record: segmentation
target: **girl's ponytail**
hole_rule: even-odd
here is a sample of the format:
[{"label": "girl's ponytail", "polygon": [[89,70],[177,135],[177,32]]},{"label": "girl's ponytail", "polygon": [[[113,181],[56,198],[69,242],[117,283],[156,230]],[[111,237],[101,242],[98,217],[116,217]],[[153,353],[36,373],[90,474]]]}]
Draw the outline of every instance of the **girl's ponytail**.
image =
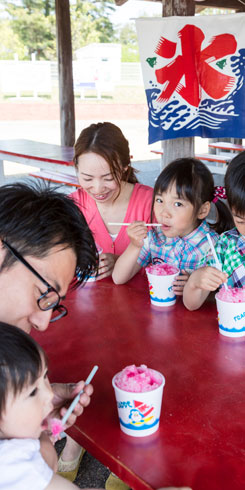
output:
[{"label": "girl's ponytail", "polygon": [[216,207],[217,212],[218,216],[218,220],[214,224],[210,224],[210,228],[211,227],[219,234],[220,234],[233,228],[234,227],[234,223],[232,215],[228,207],[225,203],[220,200],[222,199],[226,199],[226,192],[224,187],[220,186],[214,188],[214,197],[212,201]]}]

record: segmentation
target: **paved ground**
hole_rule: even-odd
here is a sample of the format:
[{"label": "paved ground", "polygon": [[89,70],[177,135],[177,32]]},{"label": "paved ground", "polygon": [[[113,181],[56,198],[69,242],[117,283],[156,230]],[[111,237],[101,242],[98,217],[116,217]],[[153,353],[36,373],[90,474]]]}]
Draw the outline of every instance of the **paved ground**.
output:
[{"label": "paved ground", "polygon": [[[77,477],[74,483],[80,488],[104,488],[106,480],[110,473],[109,469],[102,465],[99,461],[93,458],[87,451],[84,456],[80,465]],[[58,454],[60,453],[63,448],[65,441],[65,439],[57,442],[56,447]]]}]

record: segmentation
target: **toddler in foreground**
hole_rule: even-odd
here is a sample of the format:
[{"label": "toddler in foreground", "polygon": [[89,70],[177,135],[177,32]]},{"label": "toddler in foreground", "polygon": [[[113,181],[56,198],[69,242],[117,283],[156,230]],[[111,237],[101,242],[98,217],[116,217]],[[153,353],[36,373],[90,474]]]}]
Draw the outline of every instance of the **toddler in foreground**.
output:
[{"label": "toddler in foreground", "polygon": [[16,327],[0,322],[0,475],[0,490],[25,490],[29,489],[42,490],[66,490],[78,488],[63,478],[55,474],[57,467],[57,457],[55,449],[47,434],[48,422],[48,417],[53,408],[52,400],[53,394],[47,375],[47,363],[45,355],[41,347],[27,334]]},{"label": "toddler in foreground", "polygon": [[215,196],[215,191],[212,174],[202,162],[193,158],[182,158],[174,161],[165,167],[155,183],[152,208],[152,221],[154,212],[155,220],[162,226],[153,228],[148,232],[144,222],[134,222],[127,229],[131,242],[125,251],[118,259],[115,265],[112,277],[116,284],[123,284],[133,277],[140,269],[155,261],[161,261],[179,268],[181,273],[174,282],[173,287],[175,294],[182,295],[184,286],[190,274],[200,267],[210,248],[206,235],[210,234],[214,243],[218,240],[218,234],[229,228],[232,218],[226,206],[219,199],[215,200],[218,217],[217,223],[211,227],[205,219],[209,213],[211,204]]},{"label": "toddler in foreground", "polygon": [[235,227],[222,234],[215,246],[215,250],[218,258],[222,266],[222,272],[213,266],[213,259],[207,261],[207,266],[200,269],[192,274],[187,283],[184,290],[183,299],[185,305],[188,309],[193,310],[198,309],[203,303],[211,291],[215,291],[222,283],[227,282],[228,285],[234,288],[238,288],[245,287],[245,152],[243,152],[230,161],[225,177],[225,186],[228,203],[230,207],[234,221]]},{"label": "toddler in foreground", "polygon": [[[28,334],[16,327],[0,322],[0,475],[0,490],[25,490],[29,489],[42,490],[71,490],[77,488],[74,484],[56,474],[57,464],[57,455],[52,443],[47,435],[48,417],[53,408],[52,400],[53,394],[47,375],[47,362],[44,351]],[[190,490],[185,487],[179,490]],[[167,490],[177,490],[171,487]]]}]

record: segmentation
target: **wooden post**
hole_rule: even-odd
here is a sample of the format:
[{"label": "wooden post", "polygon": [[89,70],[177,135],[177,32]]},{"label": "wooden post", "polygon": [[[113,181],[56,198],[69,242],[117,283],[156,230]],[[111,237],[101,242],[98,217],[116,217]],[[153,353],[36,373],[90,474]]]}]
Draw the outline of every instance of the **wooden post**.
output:
[{"label": "wooden post", "polygon": [[56,16],[57,45],[58,59],[59,87],[60,115],[61,143],[62,146],[73,146],[75,139],[75,122],[74,99],[73,85],[72,62],[72,53],[71,30],[70,17],[69,0],[55,0]]},{"label": "wooden post", "polygon": [[[194,156],[194,137],[190,137],[188,138],[179,138],[168,140],[164,140],[162,143],[163,152],[162,165],[165,166],[170,162],[176,158],[190,156]],[[163,17],[174,16],[190,16],[195,14],[195,4],[193,0],[163,0]]]}]

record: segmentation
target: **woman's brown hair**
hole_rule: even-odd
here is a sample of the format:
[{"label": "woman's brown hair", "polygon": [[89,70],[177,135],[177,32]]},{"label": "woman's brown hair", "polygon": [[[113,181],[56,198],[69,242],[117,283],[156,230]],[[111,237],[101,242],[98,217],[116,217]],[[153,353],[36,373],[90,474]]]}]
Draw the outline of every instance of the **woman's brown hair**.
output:
[{"label": "woman's brown hair", "polygon": [[78,168],[78,157],[86,153],[92,152],[97,154],[104,158],[109,165],[112,176],[120,188],[121,186],[121,181],[129,182],[134,184],[138,182],[135,171],[131,166],[128,140],[124,136],[119,127],[109,122],[104,122],[102,123],[92,124],[81,132],[74,146],[75,153],[74,158],[75,167]]}]

